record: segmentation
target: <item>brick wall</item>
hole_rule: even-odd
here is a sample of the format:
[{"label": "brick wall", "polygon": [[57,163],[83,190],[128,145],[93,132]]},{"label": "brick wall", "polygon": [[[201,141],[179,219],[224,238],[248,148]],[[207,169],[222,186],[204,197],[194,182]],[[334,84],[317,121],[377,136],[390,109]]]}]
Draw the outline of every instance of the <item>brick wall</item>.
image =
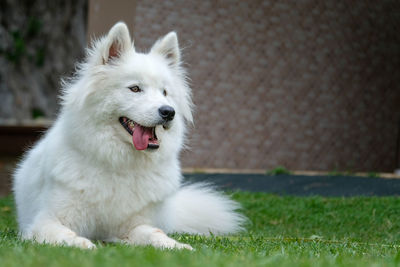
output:
[{"label": "brick wall", "polygon": [[[391,171],[395,168],[395,149],[400,117],[400,2],[395,0],[379,1],[312,0],[300,1],[238,1],[210,1],[158,0],[154,1],[137,1],[133,11],[135,43],[138,49],[147,50],[157,38],[171,30],[177,31],[191,79],[196,107],[195,126],[190,133],[190,150],[183,152],[183,167],[246,168],[269,169],[282,165],[290,169],[324,170]],[[86,0],[65,3],[48,1],[30,2],[6,0],[0,3],[0,113],[0,124],[12,122],[21,123],[31,119],[36,109],[41,110],[46,118],[54,118],[58,107],[56,97],[59,87],[59,78],[70,73],[76,60],[81,57],[86,34]],[[8,57],[14,54],[18,38],[23,38],[26,50],[15,59]],[[29,28],[36,25],[36,36]],[[117,12],[125,17],[130,12]]]},{"label": "brick wall", "polygon": [[190,150],[183,153],[183,165],[193,167],[256,168],[267,169],[282,165],[290,169],[334,170],[392,171],[395,167],[395,147],[400,115],[400,5],[398,1],[235,1],[195,1],[170,0],[166,1],[137,1],[134,33],[136,46],[143,50],[148,49],[155,39],[171,30],[177,31],[191,78],[196,107],[195,126],[190,135]]}]

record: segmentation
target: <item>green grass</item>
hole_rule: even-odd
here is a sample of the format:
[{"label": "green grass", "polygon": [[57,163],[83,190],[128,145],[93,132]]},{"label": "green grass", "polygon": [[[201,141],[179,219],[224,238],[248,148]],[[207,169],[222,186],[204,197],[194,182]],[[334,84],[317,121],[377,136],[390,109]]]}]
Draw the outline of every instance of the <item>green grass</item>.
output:
[{"label": "green grass", "polygon": [[245,213],[250,219],[247,232],[239,235],[223,237],[205,237],[189,235],[173,235],[173,237],[194,247],[195,251],[158,250],[150,247],[133,247],[122,245],[96,243],[99,249],[88,251],[66,247],[54,247],[47,245],[40,245],[19,240],[16,233],[13,203],[11,198],[0,199],[0,266],[208,266],[361,266],[400,266],[400,199],[395,197],[367,197],[345,198],[300,197],[280,196],[258,193],[233,193],[233,198],[242,203]]},{"label": "green grass", "polygon": [[283,166],[279,166],[271,170],[266,172],[266,174],[271,175],[276,175],[291,174],[291,172],[284,167]]}]

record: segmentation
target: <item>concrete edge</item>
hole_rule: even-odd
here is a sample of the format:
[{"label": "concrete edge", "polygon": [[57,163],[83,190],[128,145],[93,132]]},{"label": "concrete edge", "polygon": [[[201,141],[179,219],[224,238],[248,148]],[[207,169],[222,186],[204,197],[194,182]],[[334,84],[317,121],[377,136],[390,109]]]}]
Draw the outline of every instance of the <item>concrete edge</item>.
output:
[{"label": "concrete edge", "polygon": [[[184,174],[202,174],[200,173],[209,174],[265,174],[269,171],[262,169],[238,169],[216,168],[183,168],[182,170]],[[294,175],[317,176],[333,176],[331,172],[323,171],[312,171],[296,170],[294,171],[290,171],[290,174]],[[396,179],[400,179],[400,175],[393,173],[375,173],[377,176],[377,178]],[[344,176],[356,176],[370,178],[370,173],[362,172],[356,172],[354,173],[343,173]]]}]

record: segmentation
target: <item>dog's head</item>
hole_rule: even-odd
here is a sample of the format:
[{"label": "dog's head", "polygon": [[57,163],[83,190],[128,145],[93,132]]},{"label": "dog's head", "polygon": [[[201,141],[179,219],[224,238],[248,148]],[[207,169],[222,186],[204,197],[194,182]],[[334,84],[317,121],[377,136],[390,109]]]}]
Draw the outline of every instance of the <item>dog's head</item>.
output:
[{"label": "dog's head", "polygon": [[117,23],[106,36],[95,42],[89,51],[87,59],[78,69],[76,77],[64,86],[63,103],[63,111],[75,114],[71,120],[77,120],[70,126],[75,128],[88,127],[98,141],[100,146],[109,144],[118,140],[120,145],[128,143],[136,151],[157,151],[164,146],[171,146],[171,142],[180,146],[183,138],[185,121],[192,122],[192,109],[191,92],[186,80],[185,72],[181,65],[181,56],[176,33],[171,32],[156,42],[152,47],[149,53],[144,54],[136,52],[127,27],[124,23]]}]

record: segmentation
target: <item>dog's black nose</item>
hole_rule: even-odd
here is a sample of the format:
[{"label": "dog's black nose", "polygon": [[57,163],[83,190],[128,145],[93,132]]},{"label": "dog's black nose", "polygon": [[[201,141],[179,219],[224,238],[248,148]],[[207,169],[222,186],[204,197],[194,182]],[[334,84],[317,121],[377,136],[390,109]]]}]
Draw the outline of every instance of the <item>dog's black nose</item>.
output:
[{"label": "dog's black nose", "polygon": [[170,106],[165,105],[159,108],[159,113],[163,120],[164,119],[165,121],[169,121],[173,120],[175,114],[175,110]]}]

